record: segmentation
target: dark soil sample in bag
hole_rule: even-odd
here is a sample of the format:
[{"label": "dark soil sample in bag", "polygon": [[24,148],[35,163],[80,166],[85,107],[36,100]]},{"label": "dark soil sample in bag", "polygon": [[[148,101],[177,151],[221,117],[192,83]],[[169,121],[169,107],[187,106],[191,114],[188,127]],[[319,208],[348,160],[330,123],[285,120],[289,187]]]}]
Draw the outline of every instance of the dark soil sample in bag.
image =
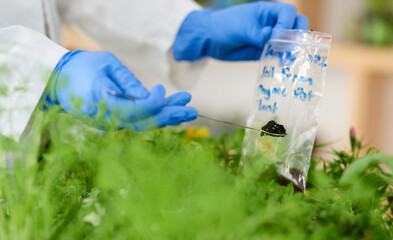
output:
[{"label": "dark soil sample in bag", "polygon": [[287,178],[277,172],[277,176],[276,178],[278,183],[284,186],[288,185],[291,181],[293,184],[293,188],[294,186],[295,191],[302,192],[304,193],[305,189],[304,175],[302,171],[296,168],[291,168],[290,171],[292,178],[290,179]]},{"label": "dark soil sample in bag", "polygon": [[302,171],[296,168],[292,168],[290,171],[290,172],[292,176],[293,180],[292,180],[294,184],[296,190],[303,192],[305,191],[305,188],[304,175]]},{"label": "dark soil sample in bag", "polygon": [[277,183],[283,186],[287,186],[288,184],[292,183],[295,191],[304,193],[305,191],[305,177],[304,173],[300,170],[296,168],[291,168],[290,171],[290,175],[292,176],[286,176],[282,175],[276,165],[269,165],[266,169],[266,170],[261,173],[260,180],[265,181],[272,180],[270,179],[274,179],[278,182]]},{"label": "dark soil sample in bag", "polygon": [[[272,120],[265,125],[261,128],[261,130],[274,134],[283,134],[285,137],[286,133],[286,130],[284,126],[279,124]],[[262,132],[261,131],[260,136],[268,135],[271,136],[276,136],[274,135],[270,135],[266,133]]]}]

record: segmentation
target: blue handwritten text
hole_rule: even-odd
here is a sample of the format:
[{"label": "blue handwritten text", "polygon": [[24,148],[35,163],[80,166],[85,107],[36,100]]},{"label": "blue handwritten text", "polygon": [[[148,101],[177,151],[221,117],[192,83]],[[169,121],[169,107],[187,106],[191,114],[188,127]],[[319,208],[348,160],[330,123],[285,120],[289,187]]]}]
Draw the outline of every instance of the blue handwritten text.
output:
[{"label": "blue handwritten text", "polygon": [[264,88],[262,84],[261,83],[258,87],[258,93],[260,96],[264,96],[265,100],[269,100],[272,94],[279,95],[277,96],[285,97],[287,96],[286,89],[287,88],[268,88]]},{"label": "blue handwritten text", "polygon": [[300,76],[296,74],[292,74],[290,68],[287,67],[282,69],[282,79],[283,81],[287,79],[291,79],[293,83],[294,82],[296,81],[301,82],[305,82],[309,84],[311,87],[313,84],[313,79],[310,77]]},{"label": "blue handwritten text", "polygon": [[318,54],[312,55],[313,54],[308,54],[307,57],[307,61],[310,63],[315,63],[319,66],[323,68],[327,67],[327,56],[322,56]]},{"label": "blue handwritten text", "polygon": [[277,50],[273,49],[271,45],[269,45],[268,48],[265,53],[265,56],[269,56],[278,57],[280,60],[280,64],[283,65],[287,65],[291,64],[296,60],[297,56],[295,53],[287,50],[288,51]]},{"label": "blue handwritten text", "polygon": [[277,111],[277,102],[273,102],[275,103],[272,105],[267,105],[263,104],[262,99],[259,99],[258,102],[258,107],[259,111],[264,111],[274,113]]},{"label": "blue handwritten text", "polygon": [[302,101],[307,101],[305,100],[311,101],[315,96],[312,91],[313,90],[306,91],[301,87],[299,87],[294,91],[293,96],[296,100],[297,98],[301,100]]}]

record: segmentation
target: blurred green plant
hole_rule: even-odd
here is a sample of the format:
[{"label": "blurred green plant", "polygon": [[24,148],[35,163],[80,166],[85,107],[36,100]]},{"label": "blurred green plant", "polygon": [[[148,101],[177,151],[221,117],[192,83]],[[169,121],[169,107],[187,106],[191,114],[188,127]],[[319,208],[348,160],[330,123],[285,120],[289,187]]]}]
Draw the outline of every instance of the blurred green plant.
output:
[{"label": "blurred green plant", "polygon": [[360,40],[366,43],[373,45],[384,46],[388,45],[393,44],[393,2],[390,0],[366,0],[366,5],[367,9],[364,15],[359,22],[359,36]]},{"label": "blurred green plant", "polygon": [[[14,165],[12,169],[4,167],[0,169],[0,239],[210,239],[388,239],[392,237],[393,178],[391,174],[393,158],[370,150],[365,156],[360,156],[361,142],[351,135],[352,150],[348,153],[336,152],[336,161],[329,162],[313,157],[308,182],[308,189],[305,194],[296,192],[291,184],[282,187],[274,178],[274,169],[260,161],[248,161],[240,165],[241,149],[244,134],[243,130],[216,138],[192,137],[185,131],[178,131],[171,127],[140,133],[125,130],[101,133],[81,126],[80,122],[64,114],[58,114],[56,110],[48,112],[42,126],[36,126],[36,133],[45,131],[51,142],[38,150],[40,138],[35,135],[28,139],[28,144],[14,144],[3,139],[0,146],[3,153],[12,153]],[[324,167],[317,167],[321,162]]]}]

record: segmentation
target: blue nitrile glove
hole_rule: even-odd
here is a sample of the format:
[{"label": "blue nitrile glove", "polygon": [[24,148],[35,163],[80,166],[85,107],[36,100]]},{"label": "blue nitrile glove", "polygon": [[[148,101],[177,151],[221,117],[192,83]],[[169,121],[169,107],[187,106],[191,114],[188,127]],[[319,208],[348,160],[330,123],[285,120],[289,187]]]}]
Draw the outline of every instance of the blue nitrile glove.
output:
[{"label": "blue nitrile glove", "polygon": [[230,61],[235,61],[258,60],[265,44],[269,39],[273,28],[298,29],[308,29],[308,21],[306,17],[297,13],[295,7],[291,4],[280,2],[271,2],[264,1],[244,4],[221,10],[215,10],[209,9],[193,11],[184,20],[177,34],[172,50],[173,55],[176,60],[196,61],[204,57],[210,57],[221,60]]},{"label": "blue nitrile glove", "polygon": [[[125,128],[137,131],[170,125],[177,125],[183,121],[191,121],[198,117],[198,113],[194,108],[185,106],[191,99],[191,95],[186,92],[181,92],[165,98],[165,88],[161,85],[157,85],[152,88],[150,93],[146,90],[132,72],[130,72],[113,54],[106,52],[91,52],[78,50],[73,52],[66,53],[61,59],[54,70],[49,87],[49,92],[45,97],[46,102],[59,105],[63,110],[88,123],[99,129],[105,130],[107,126],[115,127],[111,123],[116,123],[116,128]],[[110,91],[112,91],[137,98],[137,100],[131,100],[111,94]]]}]

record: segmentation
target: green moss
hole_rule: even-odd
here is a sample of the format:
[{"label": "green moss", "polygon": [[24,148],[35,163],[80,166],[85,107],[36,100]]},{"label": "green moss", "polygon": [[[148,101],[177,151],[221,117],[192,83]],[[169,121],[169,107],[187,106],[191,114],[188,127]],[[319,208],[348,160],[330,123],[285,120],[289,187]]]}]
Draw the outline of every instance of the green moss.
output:
[{"label": "green moss", "polygon": [[[259,160],[258,166],[247,164],[239,166],[241,148],[244,132],[240,130],[232,135],[224,135],[218,138],[186,140],[186,132],[168,128],[140,133],[123,130],[115,132],[98,133],[81,126],[79,122],[64,114],[49,114],[51,119],[37,129],[44,129],[50,141],[38,151],[33,143],[25,145],[2,144],[1,152],[14,152],[15,164],[11,174],[10,169],[2,168],[0,174],[0,239],[390,239],[392,199],[391,175],[377,164],[393,161],[392,157],[372,153],[364,158],[351,158],[352,153],[338,154],[335,162],[327,163],[322,170],[315,167],[321,160],[313,159],[309,176],[308,189],[305,194],[295,192],[292,185],[282,186],[274,180],[274,170]],[[27,158],[35,158],[36,164],[25,164]],[[346,165],[337,163],[348,161]]]}]

